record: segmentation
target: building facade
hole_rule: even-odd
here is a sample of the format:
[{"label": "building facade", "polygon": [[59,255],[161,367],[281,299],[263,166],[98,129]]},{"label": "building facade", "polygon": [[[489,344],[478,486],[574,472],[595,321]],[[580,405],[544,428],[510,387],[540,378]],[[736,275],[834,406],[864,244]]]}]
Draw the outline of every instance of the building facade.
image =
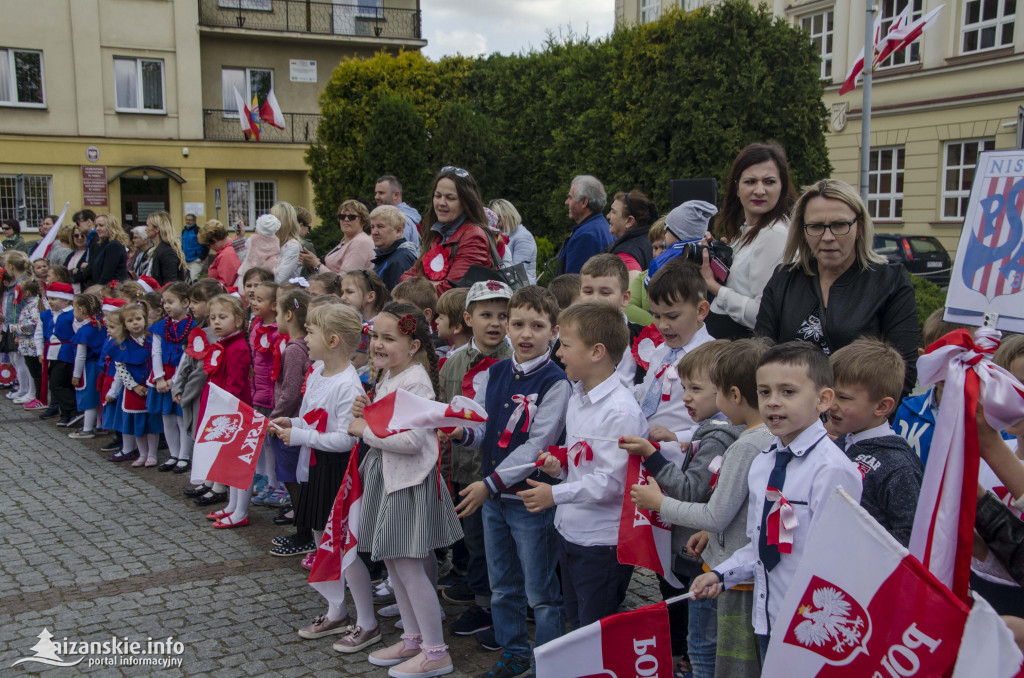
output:
[{"label": "building facade", "polygon": [[[1024,105],[1024,30],[1016,30],[1016,0],[877,0],[883,35],[910,1],[913,20],[944,4],[935,24],[909,48],[878,65],[873,77],[870,135],[869,207],[878,231],[936,236],[951,252],[956,250],[978,154],[984,150],[1016,148],[1019,107]],[[805,29],[821,55],[821,75],[826,84],[824,104],[832,112],[827,142],[834,177],[859,186],[863,89],[859,86],[842,97],[837,93],[864,42],[865,3],[846,0],[772,0],[769,4],[775,14]],[[681,6],[688,11],[713,2],[705,0],[616,0],[616,22],[626,24],[657,19],[662,12]]]},{"label": "building facade", "polygon": [[[147,214],[165,208],[179,225],[186,213],[196,213],[199,223],[214,217],[232,226],[242,219],[248,228],[278,200],[311,207],[313,194],[303,153],[316,134],[319,117],[319,95],[342,58],[366,58],[381,50],[421,49],[419,0],[351,0],[347,3],[299,0],[33,0],[0,0],[4,21],[0,26],[0,218],[23,218],[30,233],[46,214],[58,212],[68,200],[71,211],[86,208],[116,216],[126,228],[144,224]],[[246,139],[240,124],[235,92],[249,105],[263,103],[272,89],[285,118],[284,130],[262,123],[260,141]]]}]

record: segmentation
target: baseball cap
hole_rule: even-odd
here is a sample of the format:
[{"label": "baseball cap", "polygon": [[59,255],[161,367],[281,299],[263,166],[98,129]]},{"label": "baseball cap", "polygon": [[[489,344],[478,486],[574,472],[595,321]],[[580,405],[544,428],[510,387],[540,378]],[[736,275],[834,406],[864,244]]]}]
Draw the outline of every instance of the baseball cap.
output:
[{"label": "baseball cap", "polygon": [[512,291],[510,287],[502,282],[494,280],[487,280],[474,283],[467,294],[466,302],[467,306],[472,303],[492,299],[500,299],[509,300],[512,295]]}]

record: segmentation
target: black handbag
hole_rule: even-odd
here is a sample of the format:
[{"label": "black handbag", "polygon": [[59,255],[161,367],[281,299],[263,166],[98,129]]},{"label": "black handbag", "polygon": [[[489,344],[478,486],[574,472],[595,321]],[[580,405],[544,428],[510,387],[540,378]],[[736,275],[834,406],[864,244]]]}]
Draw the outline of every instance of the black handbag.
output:
[{"label": "black handbag", "polygon": [[10,331],[4,331],[0,337],[0,353],[17,353],[17,344],[15,338],[14,333]]},{"label": "black handbag", "polygon": [[506,267],[501,267],[501,258],[491,237],[487,233],[487,237],[494,267],[490,268],[478,265],[471,265],[458,284],[459,287],[468,287],[477,282],[491,280],[495,280],[505,283],[514,291],[530,284],[525,262]]}]

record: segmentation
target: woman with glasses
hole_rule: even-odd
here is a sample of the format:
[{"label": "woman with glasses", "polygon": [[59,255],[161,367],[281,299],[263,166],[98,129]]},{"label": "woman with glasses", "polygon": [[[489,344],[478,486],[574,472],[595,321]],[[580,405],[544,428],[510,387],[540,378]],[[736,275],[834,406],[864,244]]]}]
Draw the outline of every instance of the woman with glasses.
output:
[{"label": "woman with glasses", "polygon": [[[73,278],[88,264],[90,256],[89,243],[89,237],[92,221],[87,223],[83,222],[75,224],[71,233],[71,239],[72,251],[63,264],[71,273]],[[82,285],[77,282],[73,284],[74,293],[82,293]]]},{"label": "woman with glasses", "polygon": [[863,202],[854,188],[842,181],[825,179],[806,188],[794,207],[784,260],[792,263],[779,267],[764,290],[754,332],[778,342],[805,340],[819,345],[829,354],[862,336],[876,337],[894,345],[906,362],[905,396],[915,386],[918,333],[916,301],[908,274],[901,264],[890,264],[872,250],[873,226]]},{"label": "woman with glasses", "polygon": [[625,264],[631,281],[649,266],[653,256],[653,247],[648,238],[650,227],[659,217],[658,211],[653,202],[641,191],[635,189],[630,191],[615,194],[607,217],[610,231],[615,240],[603,252],[617,255]]},{"label": "woman with glasses", "polygon": [[370,214],[366,206],[358,200],[351,199],[345,201],[338,207],[336,218],[342,234],[342,240],[322,259],[307,249],[303,249],[299,259],[300,263],[316,272],[331,272],[341,275],[357,270],[372,270],[375,253],[374,244],[370,234]]},{"label": "woman with glasses", "polygon": [[155,244],[150,258],[151,264],[149,268],[148,275],[155,279],[161,287],[169,282],[185,281],[187,273],[185,257],[181,248],[180,239],[176,236],[170,214],[162,210],[150,214],[146,222],[146,237]]},{"label": "woman with glasses", "polygon": [[456,285],[474,265],[494,269],[497,253],[476,182],[466,169],[446,165],[435,177],[431,194],[431,205],[422,222],[424,236],[421,242],[420,256],[413,266],[401,276],[400,281],[420,276],[430,280],[439,296]]},{"label": "woman with glasses", "polygon": [[127,251],[128,239],[119,222],[112,214],[104,214],[96,217],[94,223],[95,227],[94,246],[88,260],[82,263],[73,275],[73,280],[84,288],[94,285],[107,285],[112,281],[121,281],[128,278],[127,265]]},{"label": "woman with glasses", "polygon": [[16,220],[10,219],[5,219],[2,223],[2,228],[4,239],[2,243],[2,247],[4,251],[13,250],[22,252],[26,254],[31,254],[35,244],[25,241],[20,232],[20,224]]}]

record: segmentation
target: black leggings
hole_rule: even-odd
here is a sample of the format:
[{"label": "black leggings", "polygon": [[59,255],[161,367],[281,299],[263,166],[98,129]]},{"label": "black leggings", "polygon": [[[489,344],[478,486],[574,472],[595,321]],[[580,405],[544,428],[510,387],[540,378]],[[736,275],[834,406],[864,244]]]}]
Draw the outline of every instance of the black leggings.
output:
[{"label": "black leggings", "polygon": [[35,386],[35,390],[37,399],[41,399],[46,395],[42,393],[42,367],[39,358],[35,356],[24,356],[24,360],[33,382]]}]

